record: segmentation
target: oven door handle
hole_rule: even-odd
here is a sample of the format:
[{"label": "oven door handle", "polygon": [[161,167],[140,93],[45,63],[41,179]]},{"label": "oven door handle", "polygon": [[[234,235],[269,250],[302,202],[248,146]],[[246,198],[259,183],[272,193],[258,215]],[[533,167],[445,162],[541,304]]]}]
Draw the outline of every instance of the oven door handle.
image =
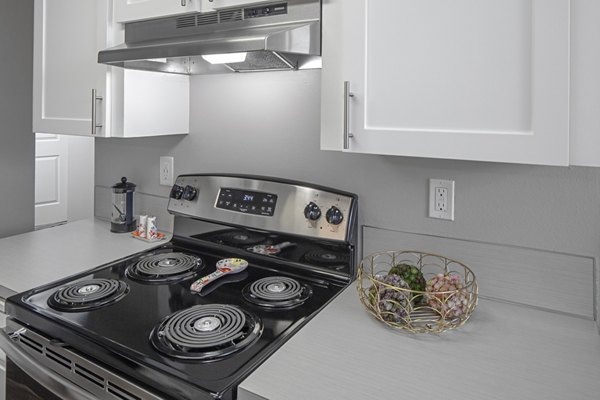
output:
[{"label": "oven door handle", "polygon": [[97,398],[90,393],[82,389],[65,378],[49,369],[37,362],[17,346],[12,341],[4,329],[0,329],[0,347],[11,361],[47,389],[61,398],[67,400],[97,400]]}]

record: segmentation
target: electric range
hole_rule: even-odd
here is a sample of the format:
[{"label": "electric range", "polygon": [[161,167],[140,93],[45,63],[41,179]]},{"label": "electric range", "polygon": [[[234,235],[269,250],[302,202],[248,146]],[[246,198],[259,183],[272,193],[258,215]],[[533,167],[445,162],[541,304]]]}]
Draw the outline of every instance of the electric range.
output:
[{"label": "electric range", "polygon": [[[108,399],[236,399],[238,384],[348,285],[356,275],[357,196],[353,194],[309,184],[265,177],[197,174],[180,176],[171,190],[168,209],[175,217],[174,239],[155,248],[60,281],[10,297],[6,302],[7,326],[0,338],[8,356],[8,378],[18,385],[27,383],[26,375],[41,382],[47,393],[38,397]],[[222,276],[194,292],[192,284],[201,278],[215,273]],[[11,378],[11,368],[21,373]]]}]

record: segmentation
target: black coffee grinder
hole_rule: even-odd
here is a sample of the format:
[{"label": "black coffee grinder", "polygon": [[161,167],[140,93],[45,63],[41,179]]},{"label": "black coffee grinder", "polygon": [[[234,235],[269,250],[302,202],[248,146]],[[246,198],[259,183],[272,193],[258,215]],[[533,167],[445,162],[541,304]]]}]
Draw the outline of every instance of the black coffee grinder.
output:
[{"label": "black coffee grinder", "polygon": [[133,216],[134,193],[136,185],[130,182],[127,182],[127,177],[122,177],[120,182],[112,186],[113,193],[112,194],[111,232],[124,233],[133,231],[137,228],[136,224],[136,220]]}]

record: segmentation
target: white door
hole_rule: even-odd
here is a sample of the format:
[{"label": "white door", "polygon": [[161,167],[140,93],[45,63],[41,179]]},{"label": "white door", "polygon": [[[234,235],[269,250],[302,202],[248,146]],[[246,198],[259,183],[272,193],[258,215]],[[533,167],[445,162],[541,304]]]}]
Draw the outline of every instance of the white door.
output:
[{"label": "white door", "polygon": [[67,206],[68,180],[68,138],[60,135],[52,134],[36,133],[36,140],[35,169],[35,227],[67,221],[68,210]]},{"label": "white door", "polygon": [[[569,0],[323,0],[322,148],[340,150],[343,142],[344,101],[347,105],[349,139],[345,150],[351,152],[536,164],[569,165]],[[344,95],[344,81],[348,81],[352,97]]]},{"label": "white door", "polygon": [[97,107],[99,119],[101,115],[102,100],[92,100],[92,90],[97,89],[98,96],[104,96],[104,85],[101,81],[107,67],[97,64],[98,34],[103,27],[99,26],[99,21],[106,21],[97,15],[101,5],[95,1],[66,0],[34,0],[34,30],[33,131],[51,133],[81,135],[92,135],[92,109]]}]

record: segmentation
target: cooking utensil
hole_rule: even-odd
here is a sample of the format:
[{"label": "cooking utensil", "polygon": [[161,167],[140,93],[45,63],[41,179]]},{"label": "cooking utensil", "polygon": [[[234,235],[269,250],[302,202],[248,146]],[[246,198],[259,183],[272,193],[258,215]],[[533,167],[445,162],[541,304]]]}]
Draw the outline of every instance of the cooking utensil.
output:
[{"label": "cooking utensil", "polygon": [[241,272],[247,268],[248,264],[246,260],[238,258],[228,258],[219,260],[216,265],[217,270],[209,275],[203,277],[192,283],[190,290],[195,293],[199,293],[202,289],[211,282],[225,275],[229,274],[233,274]]},{"label": "cooking utensil", "polygon": [[258,254],[271,255],[275,255],[280,253],[282,249],[295,245],[294,243],[288,241],[273,245],[255,245],[246,249],[250,251]]},{"label": "cooking utensil", "polygon": [[227,284],[232,283],[239,282],[243,281],[248,278],[248,271],[246,270],[236,274],[229,274],[222,277],[218,279],[218,280],[207,287],[203,288],[201,292],[197,293],[197,292],[194,293],[203,297],[209,295],[220,287]]}]

